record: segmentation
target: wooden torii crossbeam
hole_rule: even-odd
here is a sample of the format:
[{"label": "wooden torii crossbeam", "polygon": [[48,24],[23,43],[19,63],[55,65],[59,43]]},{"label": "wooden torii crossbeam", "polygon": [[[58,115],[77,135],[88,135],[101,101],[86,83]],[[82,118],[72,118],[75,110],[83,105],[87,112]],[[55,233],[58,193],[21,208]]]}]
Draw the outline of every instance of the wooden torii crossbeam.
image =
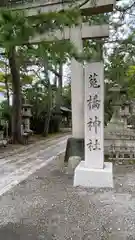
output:
[{"label": "wooden torii crossbeam", "polygon": [[[94,5],[90,0],[87,3],[85,0],[69,1],[51,0],[46,0],[42,1],[42,0],[40,1],[36,1],[28,3],[18,4],[11,9],[16,10],[25,10],[26,15],[29,16],[38,15],[36,14],[51,12],[59,11],[69,9],[72,7],[81,6],[81,5],[83,6],[79,8],[81,9],[83,15],[99,14],[100,13],[111,12],[116,1],[117,0],[96,0]],[[86,4],[82,4],[86,2]]]}]

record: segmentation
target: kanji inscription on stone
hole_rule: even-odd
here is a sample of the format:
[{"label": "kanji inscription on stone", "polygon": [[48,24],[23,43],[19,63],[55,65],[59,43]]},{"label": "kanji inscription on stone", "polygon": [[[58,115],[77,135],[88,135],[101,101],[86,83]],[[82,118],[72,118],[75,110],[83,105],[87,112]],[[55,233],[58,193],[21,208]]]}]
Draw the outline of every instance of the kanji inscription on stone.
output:
[{"label": "kanji inscription on stone", "polygon": [[88,123],[87,122],[88,126],[90,132],[93,126],[95,130],[96,135],[99,127],[100,127],[101,121],[100,122],[97,116],[95,116],[94,120],[94,122],[92,118],[89,118],[89,122]]},{"label": "kanji inscription on stone", "polygon": [[90,151],[95,150],[93,151],[98,150],[102,149],[100,147],[100,143],[98,139],[93,140],[93,142],[90,138],[89,141],[87,144],[87,146]]},{"label": "kanji inscription on stone", "polygon": [[99,168],[99,169],[103,168],[104,160],[104,68],[103,63],[99,62],[94,62],[96,63],[88,63],[85,67],[85,162],[87,167],[92,168]]},{"label": "kanji inscription on stone", "polygon": [[89,85],[88,83],[89,88],[93,88],[91,87],[95,88],[99,88],[100,87],[100,83],[98,77],[99,76],[95,73],[90,73],[89,78]]},{"label": "kanji inscription on stone", "polygon": [[87,101],[87,102],[89,109],[89,110],[94,109],[99,109],[100,107],[100,102],[99,98],[97,94],[96,94],[93,96],[89,95],[89,97]]}]

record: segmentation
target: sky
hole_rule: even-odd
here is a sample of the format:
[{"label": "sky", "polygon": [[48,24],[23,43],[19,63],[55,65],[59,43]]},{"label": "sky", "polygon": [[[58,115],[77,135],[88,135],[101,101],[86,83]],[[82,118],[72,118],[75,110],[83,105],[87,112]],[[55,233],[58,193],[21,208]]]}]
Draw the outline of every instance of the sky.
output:
[{"label": "sky", "polygon": [[0,101],[1,103],[4,99],[4,97],[3,93],[0,93]]}]

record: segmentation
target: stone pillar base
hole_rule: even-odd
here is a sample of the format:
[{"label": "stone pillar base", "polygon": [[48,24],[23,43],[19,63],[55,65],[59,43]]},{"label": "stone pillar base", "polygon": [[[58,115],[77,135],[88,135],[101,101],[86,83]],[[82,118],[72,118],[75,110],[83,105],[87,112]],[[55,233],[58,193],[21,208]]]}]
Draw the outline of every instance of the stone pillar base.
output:
[{"label": "stone pillar base", "polygon": [[65,162],[68,162],[68,159],[72,156],[76,156],[81,158],[81,160],[84,159],[84,139],[74,138],[69,138],[67,142],[65,157]]},{"label": "stone pillar base", "polygon": [[67,172],[70,174],[74,174],[74,171],[78,165],[81,161],[81,158],[77,156],[73,156],[69,158],[68,163],[68,167]]},{"label": "stone pillar base", "polygon": [[112,163],[104,163],[104,168],[102,169],[92,169],[85,167],[85,161],[81,161],[79,165],[76,168],[74,174],[74,186],[80,186],[92,188],[96,187],[97,188],[113,188],[113,178]]}]

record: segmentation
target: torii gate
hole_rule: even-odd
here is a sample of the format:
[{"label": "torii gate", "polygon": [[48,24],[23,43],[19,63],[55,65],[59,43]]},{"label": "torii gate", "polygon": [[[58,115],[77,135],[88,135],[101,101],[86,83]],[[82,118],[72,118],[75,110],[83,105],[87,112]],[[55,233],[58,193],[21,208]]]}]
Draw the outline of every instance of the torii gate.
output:
[{"label": "torii gate", "polygon": [[[71,65],[71,82],[72,104],[72,137],[74,141],[74,146],[79,141],[85,137],[85,160],[80,163],[75,170],[74,181],[74,187],[79,185],[89,187],[113,187],[112,171],[112,167],[111,163],[104,163],[104,91],[104,75],[103,71],[104,67],[102,62],[94,63],[87,63],[85,66],[85,73],[84,70],[84,66],[80,63],[73,59],[72,58]],[[78,26],[71,28],[65,28],[63,34],[59,31],[54,32],[47,35],[45,34],[36,36],[29,41],[33,43],[48,39],[53,40],[54,36],[61,40],[64,37],[71,40],[77,48],[81,51],[83,50],[83,39],[100,38],[109,36],[109,29],[107,25],[93,26],[89,26],[88,23],[83,23]],[[53,1],[53,3],[48,0],[48,3],[43,5],[35,3],[35,5],[25,6],[27,16],[38,14],[40,12],[57,11],[69,8],[69,3],[64,3],[64,5],[58,1]],[[113,5],[115,4],[115,0],[97,0],[97,4],[93,5],[88,2],[82,6],[82,13],[85,15],[104,13],[113,10]],[[81,3],[84,1],[77,1],[77,3]]]},{"label": "torii gate", "polygon": [[[71,87],[72,109],[72,138],[68,139],[67,148],[66,150],[65,161],[69,161],[68,160],[70,156],[75,156],[75,155],[83,157],[84,155],[84,71],[83,64],[82,64],[78,62],[74,59],[72,59],[71,64]],[[78,26],[70,28],[66,27],[65,26],[64,31],[58,30],[46,34],[35,35],[35,37],[31,39],[30,38],[30,43],[38,43],[42,41],[50,41],[56,39],[62,40],[63,39],[69,39],[78,49],[81,53],[83,50],[83,39],[92,39],[96,38],[96,39],[109,36],[109,27],[107,24],[103,25],[100,25],[90,26],[89,23],[83,23]]]},{"label": "torii gate", "polygon": [[[74,180],[74,187],[79,185],[87,187],[113,187],[113,182],[112,163],[104,163],[104,67],[102,62],[94,63],[87,63],[85,67],[85,73],[83,64],[79,63],[74,59],[72,59],[71,64],[71,84],[72,106],[72,139],[69,139],[67,146],[67,152],[71,150],[70,155],[77,155],[80,147],[78,143],[81,143],[85,137],[85,161],[80,162],[80,164],[76,167],[75,171]],[[81,52],[83,49],[83,39],[100,38],[109,36],[109,30],[108,25],[91,26],[87,23],[83,23],[77,26],[70,28],[65,27],[64,32],[59,31],[51,32],[53,33],[39,35],[30,41],[33,42],[39,42],[43,40],[52,40],[56,38],[60,40],[64,38],[66,39],[70,39]],[[99,0],[97,4],[101,4],[96,9],[96,5],[92,11],[97,14],[106,11],[106,4],[108,4],[108,1],[103,1],[105,2]],[[112,5],[110,10],[113,10]],[[74,145],[72,148],[72,144]]]}]

